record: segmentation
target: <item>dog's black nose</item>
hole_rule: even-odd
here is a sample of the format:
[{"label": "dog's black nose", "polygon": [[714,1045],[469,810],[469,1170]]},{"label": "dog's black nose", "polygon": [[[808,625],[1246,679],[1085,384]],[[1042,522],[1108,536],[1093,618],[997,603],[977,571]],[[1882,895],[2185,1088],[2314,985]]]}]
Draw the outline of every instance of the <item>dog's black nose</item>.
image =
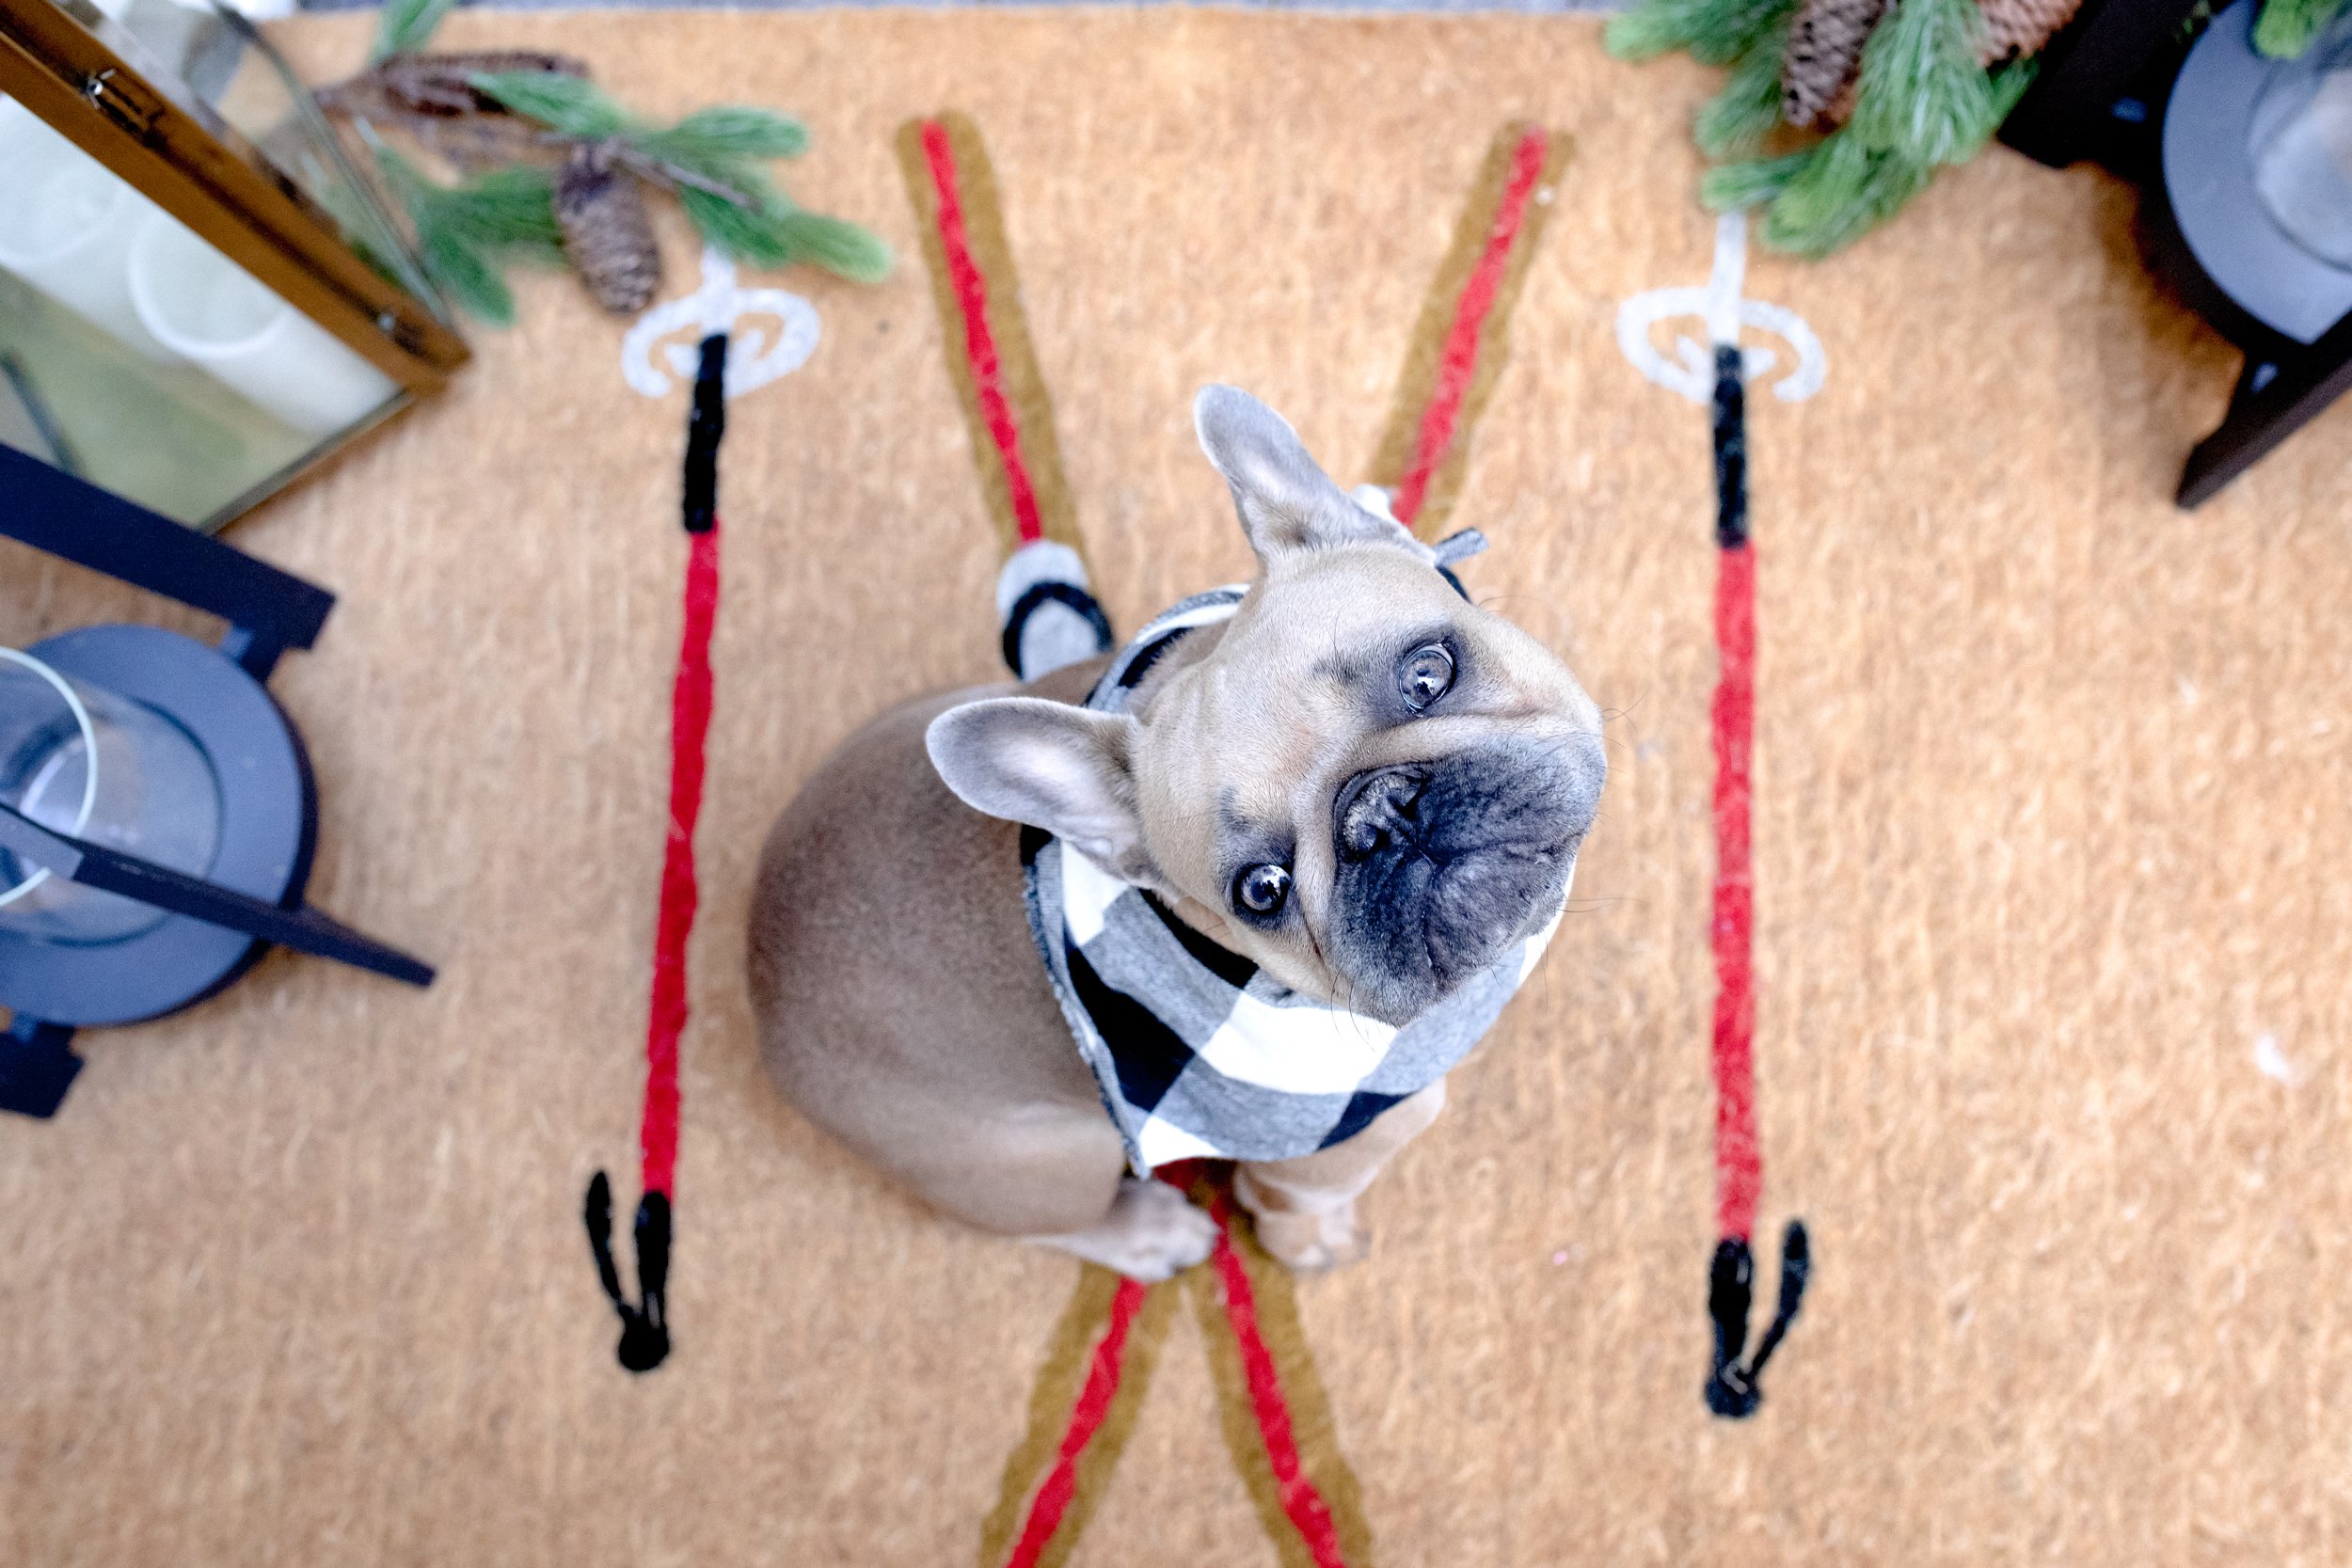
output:
[{"label": "dog's black nose", "polygon": [[1351,981],[1353,1006],[1400,1024],[1441,1000],[1558,909],[1577,848],[1592,822],[1606,768],[1597,736],[1550,740],[1507,737],[1464,748],[1441,757],[1370,769],[1352,778],[1334,797],[1333,848],[1336,861],[1327,948]]},{"label": "dog's black nose", "polygon": [[1385,848],[1416,843],[1422,829],[1417,810],[1428,781],[1425,769],[1394,768],[1359,773],[1342,788],[1336,806],[1336,836],[1342,858],[1359,862]]}]

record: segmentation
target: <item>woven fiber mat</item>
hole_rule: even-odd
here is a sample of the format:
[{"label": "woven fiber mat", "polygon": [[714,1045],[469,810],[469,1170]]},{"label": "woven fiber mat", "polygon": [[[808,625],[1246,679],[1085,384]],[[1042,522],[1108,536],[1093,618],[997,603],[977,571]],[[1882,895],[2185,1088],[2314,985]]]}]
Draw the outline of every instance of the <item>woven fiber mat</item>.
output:
[{"label": "woven fiber mat", "polygon": [[[2352,1551],[2352,411],[2338,408],[2193,516],[2168,499],[2186,446],[2217,418],[2235,360],[2141,272],[2123,188],[1993,151],[1828,264],[1749,257],[1740,289],[1817,336],[1827,375],[1809,399],[1772,395],[1802,363],[1786,319],[1749,328],[1776,364],[1747,390],[1754,610],[1755,1326],[1769,1314],[1784,1223],[1811,1229],[1812,1287],[1749,1420],[1708,1414],[1708,1261],[1718,1236],[1712,955],[1716,506],[1707,410],[1629,363],[1616,328],[1626,300],[1706,286],[1719,251],[1686,130],[1708,72],[1613,63],[1583,20],[1064,11],[456,15],[441,41],[563,49],[648,115],[729,99],[798,111],[816,137],[788,187],[889,237],[898,274],[867,289],[793,272],[824,333],[805,367],[732,405],[721,479],[726,550],[691,965],[665,1365],[627,1373],[580,1222],[588,1177],[609,1167],[628,1229],[687,546],[676,518],[685,393],[643,397],[620,374],[622,330],[565,278],[540,277],[453,388],[229,535],[343,595],[324,638],[272,682],[310,741],[325,807],[314,901],[442,966],[426,993],[281,954],[183,1017],[82,1038],[89,1064],[56,1122],[0,1124],[0,1562],[30,1564],[1269,1565],[2339,1563]],[[1219,1264],[1155,1293],[935,1220],[821,1140],[766,1087],[740,970],[747,889],[766,825],[833,744],[890,702],[999,670],[993,585],[1018,513],[991,461],[926,145],[956,158],[961,243],[994,300],[1005,406],[1029,435],[1039,526],[1079,543],[1119,627],[1248,567],[1227,501],[1188,432],[1194,388],[1231,379],[1268,399],[1343,480],[1405,478],[1444,397],[1456,408],[1421,503],[1493,540],[1469,588],[1560,650],[1610,714],[1612,777],[1567,922],[1438,1122],[1368,1195],[1369,1260],[1294,1283],[1235,1231]],[[154,608],[14,548],[0,553],[0,641]],[[276,34],[315,78],[352,68],[366,19],[308,18]],[[1704,327],[1692,317],[1632,334],[1650,364]],[[693,248],[671,227],[666,297],[693,288]]]}]

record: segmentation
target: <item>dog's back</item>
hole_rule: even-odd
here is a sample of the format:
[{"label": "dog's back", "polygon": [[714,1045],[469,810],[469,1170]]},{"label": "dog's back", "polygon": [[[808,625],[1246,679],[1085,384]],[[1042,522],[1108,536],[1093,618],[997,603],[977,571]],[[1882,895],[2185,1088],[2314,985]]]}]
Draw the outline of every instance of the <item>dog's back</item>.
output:
[{"label": "dog's back", "polygon": [[[1026,1235],[1078,1228],[1101,1214],[1124,1165],[1120,1143],[1057,1009],[1025,921],[1015,825],[974,812],[948,790],[924,752],[924,729],[940,711],[984,692],[968,690],[922,698],[884,714],[847,740],[805,784],[771,832],[759,866],[750,925],[750,981],[767,1068],[786,1098],[815,1124],[949,1213],[990,1229]],[[1009,691],[1077,701],[1094,678],[1089,664]]]}]

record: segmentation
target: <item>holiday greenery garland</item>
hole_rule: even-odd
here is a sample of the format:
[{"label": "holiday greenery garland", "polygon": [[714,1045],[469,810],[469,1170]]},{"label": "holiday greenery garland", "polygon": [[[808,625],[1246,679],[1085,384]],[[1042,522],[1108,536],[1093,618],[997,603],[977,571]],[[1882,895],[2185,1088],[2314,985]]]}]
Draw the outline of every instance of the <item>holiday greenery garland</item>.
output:
[{"label": "holiday greenery garland", "polygon": [[[1730,71],[1723,90],[1700,110],[1693,131],[1701,149],[1719,163],[1702,181],[1702,198],[1718,209],[1761,207],[1758,233],[1768,245],[1813,257],[1835,252],[1891,215],[1928,183],[1938,167],[1966,161],[1989,139],[2031,78],[2029,57],[2069,15],[2077,0],[1645,0],[1609,26],[1608,45],[1623,57],[1645,58],[1678,49]],[[1817,138],[1789,148],[1771,144],[1808,134]]]},{"label": "holiday greenery garland", "polygon": [[[450,301],[482,320],[505,325],[515,311],[503,272],[517,261],[576,268],[600,304],[620,314],[643,309],[660,287],[660,262],[644,194],[647,185],[670,191],[707,243],[749,265],[771,268],[803,261],[858,281],[886,276],[892,260],[882,241],[857,225],[799,208],[774,185],[762,165],[806,150],[808,135],[800,122],[763,109],[732,105],[705,108],[665,127],[638,119],[588,80],[585,65],[565,56],[516,50],[427,55],[422,47],[455,0],[390,0],[383,9],[370,69],[318,94],[323,108],[354,126],[410,225],[428,278]],[[435,178],[384,135],[396,128],[460,176],[453,183]]]},{"label": "holiday greenery garland", "polygon": [[[1643,0],[1608,27],[1608,45],[1618,55],[1638,60],[1678,50],[1729,71],[1722,89],[1696,113],[1693,138],[1716,166],[1701,180],[1701,198],[1718,210],[1761,208],[1758,233],[1768,245],[1814,258],[1838,250],[1889,217],[1928,184],[1938,168],[1972,159],[1995,132],[2031,81],[2037,54],[2072,17],[2082,0]],[[2302,54],[2352,0],[2265,0],[2253,31],[2258,49],[2279,58]]]}]

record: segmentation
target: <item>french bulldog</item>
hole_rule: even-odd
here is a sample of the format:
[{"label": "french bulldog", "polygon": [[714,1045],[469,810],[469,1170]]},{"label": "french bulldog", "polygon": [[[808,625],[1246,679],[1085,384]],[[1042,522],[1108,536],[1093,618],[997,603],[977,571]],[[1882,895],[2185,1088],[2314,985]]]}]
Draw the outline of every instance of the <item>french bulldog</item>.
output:
[{"label": "french bulldog", "polygon": [[[1195,402],[1199,441],[1230,489],[1259,572],[1204,621],[1109,665],[1121,689],[1106,703],[1101,658],[1025,683],[932,694],[888,711],[842,744],[781,815],[762,854],[750,926],[749,971],[766,1065],[782,1093],[812,1122],[946,1214],[989,1231],[1049,1244],[1149,1281],[1204,1259],[1216,1229],[1175,1187],[1150,1179],[1130,1123],[1135,1086],[1081,1048],[1120,1055],[1128,1000],[1079,956],[1107,900],[1132,894],[1197,965],[1184,974],[1255,1020],[1316,1027],[1237,1046],[1194,1039],[1200,1055],[1275,1101],[1227,1098],[1242,1112],[1233,1190],[1270,1253],[1297,1269],[1331,1267],[1364,1250],[1355,1202],[1386,1163],[1441,1111],[1445,1082],[1369,1076],[1388,1093],[1279,1096],[1299,1084],[1317,1090],[1360,1041],[1415,1040],[1482,995],[1481,1029],[1555,926],[1607,774],[1597,709],[1563,663],[1533,638],[1469,599],[1374,490],[1343,491],[1312,461],[1287,422],[1245,392],[1211,386]],[[1304,1149],[1263,1141],[1247,1122],[1250,1105],[1325,1106]],[[1066,967],[1040,925],[1039,864],[1050,861],[1073,911]],[[1068,992],[1090,981],[1102,1005],[1081,1017]],[[1188,1132],[1162,1130],[1184,1149],[1214,1150]]]}]

